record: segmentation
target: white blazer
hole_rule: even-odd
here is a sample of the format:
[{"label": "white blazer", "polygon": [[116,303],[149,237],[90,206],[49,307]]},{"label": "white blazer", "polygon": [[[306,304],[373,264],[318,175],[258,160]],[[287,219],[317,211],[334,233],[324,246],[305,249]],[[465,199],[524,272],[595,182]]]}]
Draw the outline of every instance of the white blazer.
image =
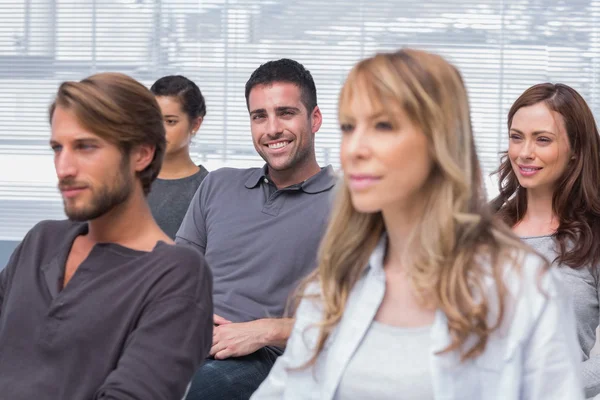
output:
[{"label": "white blazer", "polygon": [[[456,352],[435,355],[437,351],[445,348],[450,342],[445,314],[437,310],[432,329],[432,347],[430,353],[433,391],[435,400],[578,400],[584,398],[580,374],[581,353],[576,333],[576,324],[571,302],[552,269],[539,280],[541,259],[534,255],[524,255],[520,273],[513,268],[506,268],[506,282],[509,293],[503,325],[490,336],[484,351],[478,358],[461,363]],[[321,308],[318,299],[304,299],[299,305],[293,330],[284,353],[276,362],[267,378],[253,395],[251,400],[274,399],[309,399],[328,400],[333,399],[347,365],[363,339],[381,304],[385,290],[385,275],[382,264],[387,240],[383,237],[371,256],[369,265],[350,295],[343,318],[330,336],[315,365],[304,369],[298,369],[312,356],[319,332],[313,325],[321,320]],[[490,292],[495,289],[491,278],[486,283]],[[314,285],[306,291],[319,294],[319,288]],[[493,295],[488,301],[494,309]]]}]

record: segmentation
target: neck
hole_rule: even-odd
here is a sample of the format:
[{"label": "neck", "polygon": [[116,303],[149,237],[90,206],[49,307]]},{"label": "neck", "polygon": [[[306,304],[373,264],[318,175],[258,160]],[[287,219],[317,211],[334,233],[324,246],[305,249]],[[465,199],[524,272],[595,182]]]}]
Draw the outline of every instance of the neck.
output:
[{"label": "neck", "polygon": [[194,163],[189,154],[189,148],[186,147],[175,153],[165,154],[162,166],[158,176],[161,179],[174,179],[183,178],[195,174],[200,168]]},{"label": "neck", "polygon": [[278,188],[282,188],[301,183],[320,172],[320,168],[314,157],[304,163],[285,170],[275,170],[270,167],[268,169],[269,177]]},{"label": "neck", "polygon": [[528,221],[540,224],[552,224],[552,221],[556,220],[553,209],[553,193],[550,191],[535,190],[527,189],[527,209],[522,221]]},{"label": "neck", "polygon": [[88,221],[88,231],[87,238],[93,243],[116,243],[124,246],[142,250],[151,250],[157,242],[148,238],[156,238],[164,236],[156,224],[152,216],[150,209],[140,186],[136,188],[128,200],[114,208],[100,217],[93,220]]},{"label": "neck", "polygon": [[409,237],[415,229],[420,221],[423,210],[423,205],[419,202],[415,202],[411,205],[406,207],[382,211],[386,231],[388,238],[388,246],[386,258],[386,265],[392,268],[396,268],[401,266]]}]

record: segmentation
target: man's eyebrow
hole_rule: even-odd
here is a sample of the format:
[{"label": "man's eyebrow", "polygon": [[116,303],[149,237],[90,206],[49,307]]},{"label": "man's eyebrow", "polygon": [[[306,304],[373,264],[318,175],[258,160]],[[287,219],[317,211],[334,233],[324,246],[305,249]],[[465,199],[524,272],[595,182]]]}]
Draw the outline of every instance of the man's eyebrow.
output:
[{"label": "man's eyebrow", "polygon": [[266,113],[266,110],[262,108],[261,109],[257,109],[250,111],[250,114],[265,113]]},{"label": "man's eyebrow", "polygon": [[297,107],[289,106],[280,106],[282,107],[277,107],[276,110],[278,112],[289,111],[293,111],[298,112],[301,110]]}]

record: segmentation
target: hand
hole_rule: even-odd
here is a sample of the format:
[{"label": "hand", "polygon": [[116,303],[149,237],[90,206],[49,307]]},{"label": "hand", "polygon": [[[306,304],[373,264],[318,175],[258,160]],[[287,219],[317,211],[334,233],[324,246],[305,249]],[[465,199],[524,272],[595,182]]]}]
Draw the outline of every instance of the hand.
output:
[{"label": "hand", "polygon": [[262,319],[249,322],[239,323],[232,323],[230,322],[213,327],[213,345],[210,351],[210,355],[219,360],[225,359],[231,357],[239,357],[253,353],[267,344],[266,338],[272,329],[272,327],[269,319]]},{"label": "hand", "polygon": [[221,325],[228,324],[232,323],[232,322],[216,314],[213,314],[214,325],[218,326]]}]

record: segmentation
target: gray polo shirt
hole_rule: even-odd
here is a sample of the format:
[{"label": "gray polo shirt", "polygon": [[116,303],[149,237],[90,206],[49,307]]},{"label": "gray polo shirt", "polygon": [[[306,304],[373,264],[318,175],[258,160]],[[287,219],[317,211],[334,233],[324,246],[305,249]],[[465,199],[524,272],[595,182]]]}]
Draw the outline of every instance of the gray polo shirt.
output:
[{"label": "gray polo shirt", "polygon": [[264,318],[282,316],[290,294],[301,280],[315,268],[318,247],[327,223],[335,177],[332,167],[322,168],[320,172],[300,184],[278,190],[268,179],[266,166],[262,168],[243,169],[223,168],[209,173],[200,186],[192,201],[176,237],[176,241],[190,243],[198,247],[204,255],[213,275],[213,300],[216,314],[236,322],[241,322]]},{"label": "gray polo shirt", "polygon": [[61,290],[65,264],[73,239],[87,232],[87,223],[63,221],[47,221],[39,224],[30,231],[13,254],[7,266],[0,274],[0,398],[13,400],[52,399],[80,400],[130,398],[150,400],[181,399],[194,372],[203,362],[212,344],[212,309],[210,272],[198,251],[187,246],[173,246],[160,241],[151,252],[136,251],[113,243],[97,244],[79,267],[65,288]]}]

